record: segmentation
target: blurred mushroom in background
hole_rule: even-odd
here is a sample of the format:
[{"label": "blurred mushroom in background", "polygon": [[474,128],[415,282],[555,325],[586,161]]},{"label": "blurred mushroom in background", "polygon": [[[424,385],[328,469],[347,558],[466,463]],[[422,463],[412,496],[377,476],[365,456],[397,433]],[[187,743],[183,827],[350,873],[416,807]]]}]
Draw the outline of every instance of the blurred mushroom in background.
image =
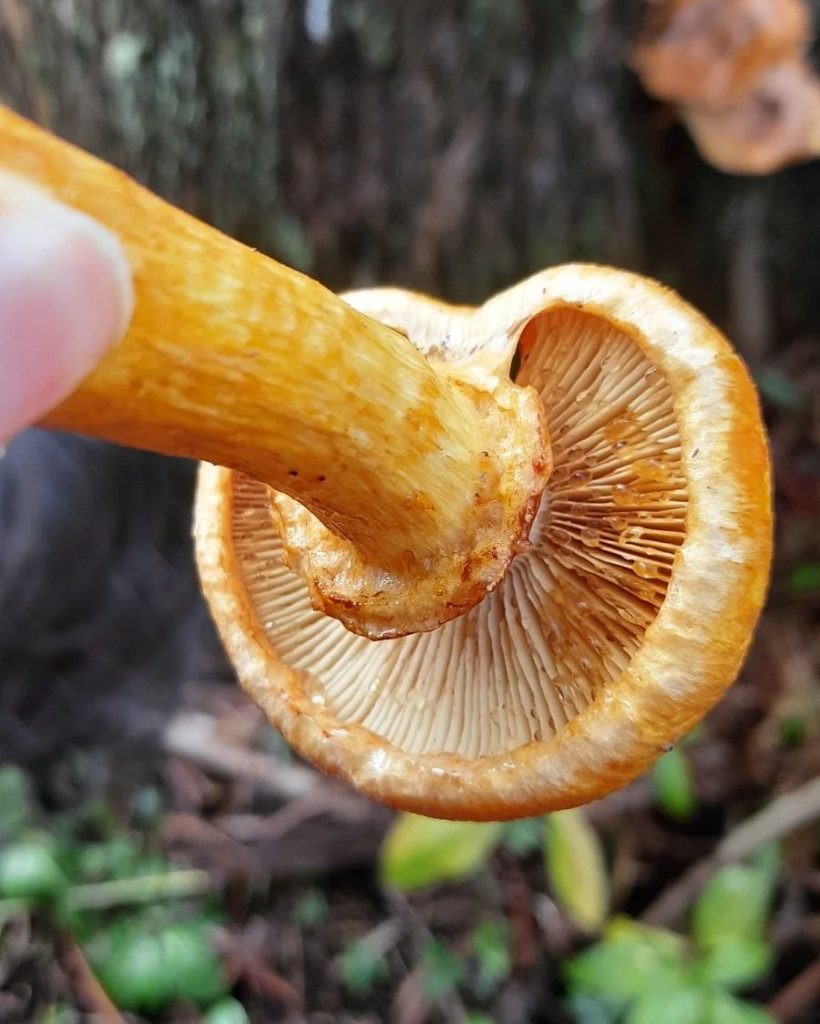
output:
[{"label": "blurred mushroom in background", "polygon": [[810,13],[803,0],[662,0],[649,5],[639,41],[632,55],[632,63],[648,93],[674,105],[704,159],[722,171],[761,176],[788,165],[820,157],[820,80],[806,59],[812,32]]}]

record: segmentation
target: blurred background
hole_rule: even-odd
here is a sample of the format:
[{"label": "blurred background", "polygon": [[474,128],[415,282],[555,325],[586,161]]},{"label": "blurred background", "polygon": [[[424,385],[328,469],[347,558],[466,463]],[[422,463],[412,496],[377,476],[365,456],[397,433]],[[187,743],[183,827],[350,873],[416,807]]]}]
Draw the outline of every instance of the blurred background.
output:
[{"label": "blurred background", "polygon": [[[675,287],[723,328],[746,359],[760,388],[775,464],[777,555],[769,603],[742,678],[708,720],[645,779],[588,809],[503,827],[446,826],[393,815],[299,765],[235,685],[198,592],[189,539],[194,466],[66,436],[29,431],[10,444],[0,474],[0,1023],[85,1021],[262,1022],[637,1024],[811,1024],[820,1019],[820,613],[820,162],[820,102],[811,40],[820,22],[818,0],[437,0],[0,0],[0,101],[121,167],[168,200],[336,289],[393,283],[472,303],[547,265],[579,259],[631,268]],[[750,51],[800,74],[764,78]],[[754,76],[729,90],[724,72],[753,64]],[[783,28],[796,12],[806,23],[791,35]],[[660,82],[671,68],[683,85]]]}]

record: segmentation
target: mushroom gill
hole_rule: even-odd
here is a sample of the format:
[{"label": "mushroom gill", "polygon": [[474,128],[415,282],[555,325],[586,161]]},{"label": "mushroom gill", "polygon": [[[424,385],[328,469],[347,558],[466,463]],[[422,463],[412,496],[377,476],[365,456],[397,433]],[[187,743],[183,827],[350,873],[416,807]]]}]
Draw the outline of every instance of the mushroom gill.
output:
[{"label": "mushroom gill", "polygon": [[515,558],[502,582],[480,605],[431,632],[374,642],[347,631],[341,623],[313,609],[306,584],[286,566],[267,486],[235,473],[229,526],[233,556],[257,625],[285,664],[297,672],[311,700],[344,726],[356,723],[409,754],[456,754],[471,758],[499,754],[555,734],[602,694],[628,664],[662,604],[684,534],[687,497],[672,391],[662,372],[630,335],[600,316],[559,305],[529,318],[519,336],[517,382],[534,386],[544,401],[553,448],[554,469],[530,535],[530,547]]}]

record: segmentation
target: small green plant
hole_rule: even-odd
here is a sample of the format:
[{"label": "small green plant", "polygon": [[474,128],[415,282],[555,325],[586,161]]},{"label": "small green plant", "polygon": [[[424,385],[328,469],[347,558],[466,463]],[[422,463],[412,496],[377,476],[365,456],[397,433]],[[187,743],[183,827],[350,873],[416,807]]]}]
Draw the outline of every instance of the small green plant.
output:
[{"label": "small green plant", "polygon": [[809,731],[808,723],[805,717],[797,715],[788,715],[779,722],[779,737],[781,746],[788,750],[792,750],[801,747],[806,743]]},{"label": "small green plant", "polygon": [[545,834],[544,849],[546,873],[556,900],[570,919],[579,929],[590,934],[599,932],[607,918],[609,902],[609,883],[603,851],[597,834],[581,810],[567,810],[550,815],[545,820]]},{"label": "small green plant", "polygon": [[486,921],[479,925],[472,934],[472,951],[476,961],[477,973],[475,984],[476,993],[483,998],[492,995],[510,972],[512,962],[509,929],[504,921]]},{"label": "small green plant", "polygon": [[342,980],[347,990],[354,996],[361,997],[368,995],[375,985],[387,977],[387,968],[381,951],[375,948],[364,939],[350,944],[342,956],[341,965]]},{"label": "small green plant", "polygon": [[228,997],[214,1004],[205,1015],[203,1024],[250,1024],[250,1020],[243,1006],[235,999]]},{"label": "small green plant", "polygon": [[410,891],[449,880],[464,880],[484,866],[501,837],[503,825],[440,820],[407,813],[398,814],[381,850],[381,874],[385,884],[401,891]]},{"label": "small green plant", "polygon": [[[51,835],[34,829],[39,812],[21,774],[15,768],[0,769],[0,838],[0,927],[10,915],[34,910],[57,926],[69,930],[83,947],[89,962],[115,1005],[124,1010],[158,1012],[180,999],[206,1009],[226,997],[228,985],[210,937],[219,916],[210,910],[212,882],[206,872],[176,869],[155,852],[122,831],[109,807],[96,801],[81,810],[53,821]],[[156,799],[142,793],[135,814],[142,820],[157,813]],[[182,913],[172,911],[172,903],[194,899]],[[48,1011],[56,1023],[66,1015],[57,1006]]]},{"label": "small green plant", "polygon": [[580,1024],[732,1024],[772,1024],[771,1018],[762,1010],[736,995],[759,981],[770,968],[771,952],[765,934],[777,870],[775,856],[770,849],[759,856],[753,864],[728,866],[716,874],[702,891],[693,909],[690,939],[667,930],[651,928],[625,918],[614,919],[606,928],[602,940],[571,960],[565,970],[571,1004]]},{"label": "small green plant", "polygon": [[659,807],[668,818],[678,821],[686,821],[694,815],[697,805],[690,764],[687,755],[679,746],[660,757],[651,770],[650,781],[654,797]]},{"label": "small green plant", "polygon": [[156,921],[143,914],[129,916],[94,937],[86,948],[89,959],[112,1000],[122,1009],[159,1011],[179,998],[206,1007],[227,994],[227,988],[221,965],[214,950],[207,922],[201,918],[181,923],[169,920],[162,912]]},{"label": "small green plant", "polygon": [[37,1024],[81,1024],[80,1016],[77,1010],[69,1006],[61,1004],[51,1004],[44,1009],[37,1020]]},{"label": "small green plant", "polygon": [[793,569],[789,576],[788,585],[791,592],[796,594],[809,593],[820,591],[820,563],[814,562],[804,562]]},{"label": "small green plant", "polygon": [[46,836],[32,835],[21,839],[0,852],[0,899],[25,900],[35,903],[47,902],[57,897],[68,886],[68,881],[56,860],[53,845]]},{"label": "small green plant", "polygon": [[327,899],[321,889],[311,887],[303,892],[296,902],[293,911],[293,917],[296,923],[307,929],[314,928],[322,924],[328,916],[329,910]]},{"label": "small green plant", "polygon": [[406,813],[398,814],[381,850],[381,878],[388,887],[407,892],[448,881],[464,881],[483,869],[500,843],[519,856],[541,848],[545,870],[554,898],[567,916],[580,930],[592,933],[599,931],[606,919],[609,902],[609,888],[605,859],[599,837],[582,810],[567,810],[543,817],[505,824],[444,821]]},{"label": "small green plant", "polygon": [[702,735],[703,725],[698,725],[681,739],[678,745],[659,758],[653,766],[649,774],[649,782],[657,805],[667,818],[677,821],[686,821],[693,817],[697,809],[697,799],[690,759],[686,751],[695,744]]},{"label": "small green plant", "polygon": [[420,959],[423,977],[423,989],[427,998],[432,1001],[438,1000],[449,994],[463,982],[467,973],[467,962],[447,946],[435,939],[431,939],[422,947]]}]

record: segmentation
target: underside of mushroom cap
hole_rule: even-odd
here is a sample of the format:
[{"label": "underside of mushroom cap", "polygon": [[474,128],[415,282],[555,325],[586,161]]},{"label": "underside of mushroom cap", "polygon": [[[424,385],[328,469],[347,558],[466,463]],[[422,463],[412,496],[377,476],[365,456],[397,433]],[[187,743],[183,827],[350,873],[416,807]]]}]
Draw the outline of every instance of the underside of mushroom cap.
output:
[{"label": "underside of mushroom cap", "polygon": [[498,373],[517,355],[517,380],[538,390],[546,410],[555,464],[526,548],[514,559],[500,585],[474,609],[431,632],[376,642],[355,635],[312,607],[307,586],[287,566],[268,488],[238,473],[205,465],[201,471],[196,514],[197,557],[206,596],[241,682],[299,753],[381,801],[429,815],[468,819],[510,818],[578,804],[603,795],[632,778],[703,715],[732,681],[739,668],[764,596],[770,552],[768,461],[756,397],[744,367],[717,330],[671,292],[648,280],[606,268],[572,265],[541,273],[471,312],[391,290],[360,292],[346,298],[360,310],[404,331],[433,363],[473,359],[477,373]]}]

